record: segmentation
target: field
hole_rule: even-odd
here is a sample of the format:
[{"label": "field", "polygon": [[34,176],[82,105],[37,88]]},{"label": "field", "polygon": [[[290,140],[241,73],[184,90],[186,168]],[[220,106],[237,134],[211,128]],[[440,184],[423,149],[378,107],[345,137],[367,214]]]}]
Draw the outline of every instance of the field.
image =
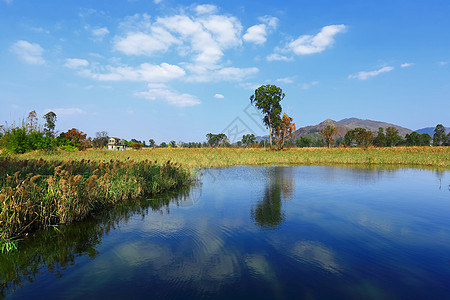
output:
[{"label": "field", "polygon": [[119,152],[100,150],[92,150],[80,152],[33,152],[18,156],[19,159],[24,159],[65,160],[84,160],[105,161],[114,160],[125,161],[131,159],[135,161],[151,160],[163,163],[169,160],[190,168],[223,167],[242,165],[254,166],[263,165],[322,165],[339,164],[350,165],[361,164],[368,165],[433,167],[450,168],[450,147],[395,147],[375,148],[367,148],[369,149],[355,148],[294,148],[281,151],[271,151],[261,148],[201,148],[197,149],[181,148],[160,148],[136,150],[130,150]]}]

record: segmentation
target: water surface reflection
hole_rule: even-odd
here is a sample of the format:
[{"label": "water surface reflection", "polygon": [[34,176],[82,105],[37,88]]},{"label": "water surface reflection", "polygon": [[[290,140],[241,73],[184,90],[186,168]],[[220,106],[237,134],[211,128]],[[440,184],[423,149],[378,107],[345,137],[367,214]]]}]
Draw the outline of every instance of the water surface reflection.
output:
[{"label": "water surface reflection", "polygon": [[[378,299],[407,298],[445,298],[450,291],[447,281],[450,275],[450,194],[445,188],[439,189],[439,182],[450,182],[450,173],[415,169],[390,169],[323,167],[237,167],[207,170],[202,179],[202,184],[177,196],[127,204],[75,225],[39,233],[25,243],[21,251],[0,261],[3,290],[9,298],[59,298],[104,297],[161,298],[268,299],[328,298],[333,299],[365,298]],[[12,293],[12,288],[22,286]]]}]

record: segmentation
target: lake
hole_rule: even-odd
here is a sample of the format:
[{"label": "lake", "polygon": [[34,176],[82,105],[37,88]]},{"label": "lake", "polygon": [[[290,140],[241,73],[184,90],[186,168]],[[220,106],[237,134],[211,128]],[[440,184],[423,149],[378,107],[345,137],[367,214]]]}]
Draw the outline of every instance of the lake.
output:
[{"label": "lake", "polygon": [[299,166],[295,167],[237,167],[202,170],[199,182],[189,189],[155,198],[120,204],[84,221],[68,226],[60,226],[31,235],[20,245],[20,251],[0,257],[1,293],[8,299],[144,298],[153,299],[380,299],[441,299],[450,297],[450,172],[436,170]]}]

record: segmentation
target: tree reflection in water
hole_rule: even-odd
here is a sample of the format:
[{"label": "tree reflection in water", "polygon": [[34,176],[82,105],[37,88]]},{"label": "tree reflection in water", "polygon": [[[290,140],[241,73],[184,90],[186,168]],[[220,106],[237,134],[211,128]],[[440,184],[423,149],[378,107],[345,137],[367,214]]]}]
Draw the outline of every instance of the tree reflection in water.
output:
[{"label": "tree reflection in water", "polygon": [[22,287],[25,282],[33,282],[42,269],[46,268],[57,277],[62,277],[62,272],[75,264],[76,257],[86,256],[92,259],[98,255],[97,247],[101,244],[103,236],[108,234],[110,230],[115,229],[128,222],[131,217],[137,214],[141,214],[143,218],[153,211],[157,211],[169,213],[169,204],[186,205],[185,200],[190,203],[195,200],[190,194],[194,187],[189,187],[180,190],[165,194],[153,200],[143,199],[119,203],[94,215],[83,221],[46,230],[41,230],[31,234],[19,243],[19,250],[8,254],[0,254],[0,299],[17,289]]},{"label": "tree reflection in water", "polygon": [[282,200],[287,201],[291,199],[294,191],[294,183],[293,168],[289,167],[276,167],[268,169],[268,180],[263,197],[251,211],[251,216],[255,223],[256,224],[266,229],[277,229],[278,227],[283,221],[285,217],[282,211]]}]

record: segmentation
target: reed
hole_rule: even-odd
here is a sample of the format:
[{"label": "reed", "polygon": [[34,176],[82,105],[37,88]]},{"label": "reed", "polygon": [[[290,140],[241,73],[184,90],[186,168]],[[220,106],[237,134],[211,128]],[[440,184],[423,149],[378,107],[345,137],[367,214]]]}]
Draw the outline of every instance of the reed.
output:
[{"label": "reed", "polygon": [[385,147],[381,148],[371,147],[366,149],[358,148],[293,148],[280,151],[272,151],[262,148],[160,148],[124,151],[119,152],[100,150],[92,150],[73,153],[67,152],[32,152],[17,156],[21,159],[28,159],[63,160],[67,159],[78,160],[83,159],[87,160],[102,161],[114,160],[125,161],[132,159],[136,161],[150,160],[164,161],[168,160],[179,163],[186,167],[194,168],[217,167],[224,167],[240,165],[256,166],[261,165],[323,165],[336,164],[353,165],[358,164],[429,167],[450,168],[450,147],[434,147],[419,146],[415,147]]},{"label": "reed", "polygon": [[192,172],[176,163],[168,162],[160,164],[147,160],[136,161],[132,160],[121,161],[113,160],[108,161],[80,160],[59,161],[55,160],[0,158],[0,251],[5,252],[16,248],[16,242],[15,238],[36,229],[45,228],[54,224],[65,224],[82,219],[103,206],[110,205],[120,201],[156,194],[182,186],[190,182],[193,177]]}]

